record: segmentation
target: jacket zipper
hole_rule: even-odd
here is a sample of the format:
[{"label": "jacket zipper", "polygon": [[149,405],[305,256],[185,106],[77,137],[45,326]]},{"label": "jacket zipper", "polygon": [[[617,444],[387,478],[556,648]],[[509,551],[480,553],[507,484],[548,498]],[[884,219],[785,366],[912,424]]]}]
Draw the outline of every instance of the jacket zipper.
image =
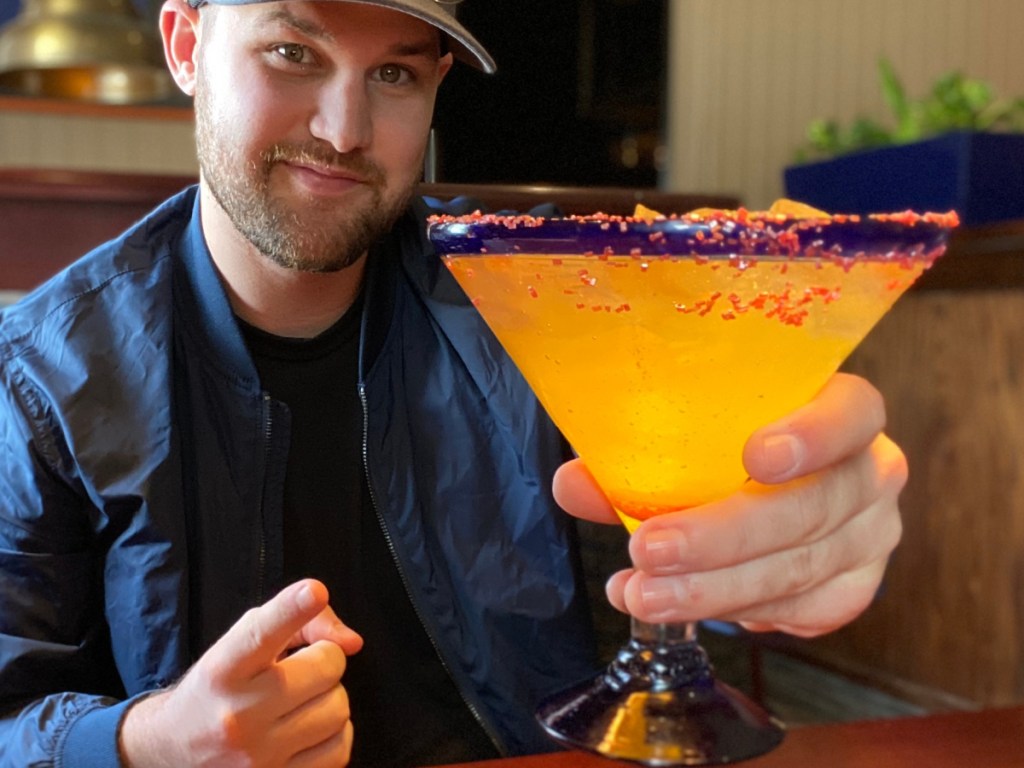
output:
[{"label": "jacket zipper", "polygon": [[502,757],[509,757],[508,753],[501,740],[485,720],[477,709],[461,690],[453,673],[442,654],[435,638],[428,628],[419,607],[413,597],[406,574],[396,552],[390,532],[378,504],[369,471],[368,452],[368,404],[364,383],[360,382],[358,388],[363,413],[362,460],[371,504],[380,526],[387,546],[411,605],[443,668],[451,680],[461,700]]},{"label": "jacket zipper", "polygon": [[272,402],[269,393],[263,392],[262,396],[264,411],[264,449],[263,490],[260,496],[259,513],[259,539],[256,604],[261,605],[264,601],[264,594],[266,563],[266,541],[265,522],[266,485],[271,455],[272,407]]}]

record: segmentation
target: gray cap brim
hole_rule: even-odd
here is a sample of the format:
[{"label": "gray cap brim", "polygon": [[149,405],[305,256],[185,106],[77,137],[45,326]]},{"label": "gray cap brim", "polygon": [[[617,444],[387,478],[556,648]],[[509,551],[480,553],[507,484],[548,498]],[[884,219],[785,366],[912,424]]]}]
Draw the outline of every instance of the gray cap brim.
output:
[{"label": "gray cap brim", "polygon": [[[463,26],[457,21],[454,8],[457,3],[450,0],[335,0],[341,2],[350,2],[383,7],[408,14],[424,21],[441,30],[449,38],[449,47],[456,58],[489,74],[496,72],[496,64],[491,56],[478,40]],[[205,0],[216,5],[243,5],[269,1],[267,0]]]}]

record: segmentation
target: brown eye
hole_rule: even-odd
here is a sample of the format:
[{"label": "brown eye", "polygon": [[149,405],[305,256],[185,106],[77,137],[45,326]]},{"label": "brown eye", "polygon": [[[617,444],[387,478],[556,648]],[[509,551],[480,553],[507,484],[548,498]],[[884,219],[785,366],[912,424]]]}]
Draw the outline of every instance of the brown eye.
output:
[{"label": "brown eye", "polygon": [[298,64],[303,63],[305,56],[305,47],[299,44],[287,43],[274,45],[274,51],[289,62]]},{"label": "brown eye", "polygon": [[387,64],[380,67],[378,74],[381,81],[390,84],[396,84],[402,82],[404,77],[406,76],[406,72],[403,68],[393,64]]}]

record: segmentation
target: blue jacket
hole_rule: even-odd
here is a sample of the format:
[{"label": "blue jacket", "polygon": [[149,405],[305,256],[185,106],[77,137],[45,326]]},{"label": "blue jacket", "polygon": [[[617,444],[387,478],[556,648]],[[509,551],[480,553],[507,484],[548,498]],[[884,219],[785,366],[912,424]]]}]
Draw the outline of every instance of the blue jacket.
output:
[{"label": "blue jacket", "polygon": [[[98,248],[0,315],[0,765],[117,766],[116,729],[132,698],[173,682],[247,609],[266,600],[280,585],[283,469],[288,437],[288,409],[264,395],[198,226],[198,202],[194,187],[168,201],[118,239]],[[364,406],[364,462],[374,503],[414,605],[440,656],[471,709],[502,751],[513,755],[552,748],[531,715],[538,698],[594,671],[593,642],[571,522],[554,504],[549,490],[552,471],[567,456],[565,443],[425,239],[420,200],[370,256],[361,339],[360,393]]]}]

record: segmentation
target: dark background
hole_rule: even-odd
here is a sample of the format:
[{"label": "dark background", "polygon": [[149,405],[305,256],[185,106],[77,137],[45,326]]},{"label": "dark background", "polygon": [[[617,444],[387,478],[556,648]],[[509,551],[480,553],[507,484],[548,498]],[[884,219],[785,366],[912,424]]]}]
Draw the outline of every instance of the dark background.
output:
[{"label": "dark background", "polygon": [[439,152],[438,181],[456,182],[554,183],[588,185],[656,186],[663,125],[667,39],[666,28],[667,0],[465,0],[459,7],[459,18],[497,59],[498,71],[492,77],[466,66],[454,66],[439,95],[435,121]]}]

